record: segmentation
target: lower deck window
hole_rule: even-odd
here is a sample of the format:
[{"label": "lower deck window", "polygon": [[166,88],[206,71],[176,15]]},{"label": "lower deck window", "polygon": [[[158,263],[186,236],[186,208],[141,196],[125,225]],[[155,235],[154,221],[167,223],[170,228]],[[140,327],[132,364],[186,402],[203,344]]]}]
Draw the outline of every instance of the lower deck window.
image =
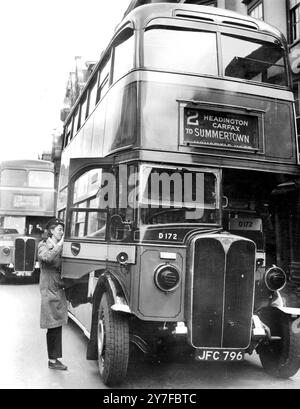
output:
[{"label": "lower deck window", "polygon": [[94,211],[79,209],[81,210],[73,210],[71,218],[71,229],[70,233],[71,237],[82,238],[84,237],[89,238],[96,238],[101,240],[105,240],[106,236],[107,213],[100,211]]}]

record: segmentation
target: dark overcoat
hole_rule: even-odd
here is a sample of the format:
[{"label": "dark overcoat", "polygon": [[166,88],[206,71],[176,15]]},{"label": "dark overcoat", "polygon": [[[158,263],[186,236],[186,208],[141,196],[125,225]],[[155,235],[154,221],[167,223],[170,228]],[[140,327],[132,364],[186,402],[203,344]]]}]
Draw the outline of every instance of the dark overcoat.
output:
[{"label": "dark overcoat", "polygon": [[55,245],[49,238],[48,240],[40,242],[38,249],[38,257],[40,264],[40,281],[41,303],[41,307],[40,324],[41,328],[46,329],[56,328],[66,324],[68,320],[68,311],[67,302],[64,289],[64,285],[60,271],[61,262],[62,246]]}]

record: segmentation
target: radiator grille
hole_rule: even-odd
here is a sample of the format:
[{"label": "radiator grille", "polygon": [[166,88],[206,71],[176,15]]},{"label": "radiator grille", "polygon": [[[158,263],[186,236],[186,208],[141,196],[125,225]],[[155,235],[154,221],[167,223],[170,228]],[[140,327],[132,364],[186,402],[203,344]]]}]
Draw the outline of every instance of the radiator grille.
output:
[{"label": "radiator grille", "polygon": [[192,309],[191,325],[192,345],[197,348],[233,348],[240,349],[248,347],[250,340],[253,304],[254,286],[255,244],[243,239],[232,240],[224,246],[221,239],[204,237],[196,239],[193,243],[194,249],[194,256],[192,285]]},{"label": "radiator grille", "polygon": [[34,270],[36,258],[36,239],[32,238],[21,237],[16,239],[15,244],[15,271],[30,272]]},{"label": "radiator grille", "polygon": [[244,241],[238,241],[233,243],[227,255],[226,276],[225,301],[224,328],[223,343],[223,347],[228,348],[234,343],[235,348],[245,348],[248,346],[252,320],[253,298],[254,277],[253,270],[253,243]]}]

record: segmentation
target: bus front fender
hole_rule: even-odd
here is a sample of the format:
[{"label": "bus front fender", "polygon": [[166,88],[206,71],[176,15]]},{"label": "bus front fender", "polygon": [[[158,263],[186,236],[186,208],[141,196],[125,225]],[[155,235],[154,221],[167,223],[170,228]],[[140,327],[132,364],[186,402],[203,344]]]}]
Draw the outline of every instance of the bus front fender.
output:
[{"label": "bus front fender", "polygon": [[122,285],[116,277],[109,271],[106,271],[100,275],[97,285],[94,292],[93,299],[93,303],[92,322],[91,326],[90,339],[88,344],[87,353],[87,360],[98,360],[97,339],[98,311],[101,298],[104,293],[109,293],[113,300],[113,304],[111,307],[112,310],[117,312],[129,314],[131,313]]},{"label": "bus front fender", "polygon": [[294,288],[294,291],[288,287],[276,292],[273,299],[271,306],[274,308],[279,310],[285,314],[295,316],[300,316],[300,300],[298,296],[297,292]]},{"label": "bus front fender", "polygon": [[117,312],[121,312],[131,314],[131,310],[125,298],[124,292],[120,284],[113,276],[109,275],[108,274],[106,278],[108,283],[112,297],[113,297],[114,303],[111,307],[112,310]]}]

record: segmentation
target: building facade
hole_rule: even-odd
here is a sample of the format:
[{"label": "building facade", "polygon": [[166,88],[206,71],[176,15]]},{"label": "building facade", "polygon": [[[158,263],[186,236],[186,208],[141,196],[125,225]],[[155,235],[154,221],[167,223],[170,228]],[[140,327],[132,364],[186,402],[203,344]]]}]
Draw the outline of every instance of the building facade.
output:
[{"label": "building facade", "polygon": [[71,109],[79,96],[92,72],[94,67],[95,63],[94,61],[87,61],[83,62],[82,57],[78,56],[75,59],[75,70],[69,73],[69,75],[66,86],[66,90],[64,100],[64,105],[61,111],[61,120],[64,122],[71,110]]}]

